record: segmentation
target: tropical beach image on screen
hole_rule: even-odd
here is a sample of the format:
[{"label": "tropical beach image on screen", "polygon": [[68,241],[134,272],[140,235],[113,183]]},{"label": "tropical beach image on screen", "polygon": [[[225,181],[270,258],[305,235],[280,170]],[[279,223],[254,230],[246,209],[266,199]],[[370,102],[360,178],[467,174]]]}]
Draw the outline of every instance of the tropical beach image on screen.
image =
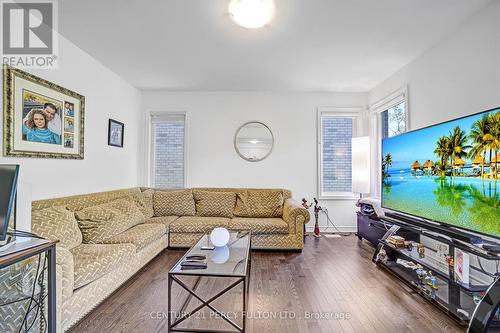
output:
[{"label": "tropical beach image on screen", "polygon": [[499,108],[386,139],[382,143],[382,201],[385,208],[417,216],[500,238],[500,108]]}]

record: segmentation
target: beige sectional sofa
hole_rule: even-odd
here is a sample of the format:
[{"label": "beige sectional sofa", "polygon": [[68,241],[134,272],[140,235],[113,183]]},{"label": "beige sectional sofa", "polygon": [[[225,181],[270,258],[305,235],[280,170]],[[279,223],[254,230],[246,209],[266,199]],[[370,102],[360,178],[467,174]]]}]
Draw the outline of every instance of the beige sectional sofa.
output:
[{"label": "beige sectional sofa", "polygon": [[293,200],[290,191],[279,189],[246,189],[202,188],[179,190],[157,190],[145,188],[134,188],[38,201],[32,203],[32,231],[42,237],[60,240],[57,249],[57,309],[58,331],[65,331],[78,321],[166,247],[189,247],[202,235],[216,227],[223,226],[233,230],[252,230],[252,249],[301,250],[303,245],[303,225],[309,221],[309,212]]}]

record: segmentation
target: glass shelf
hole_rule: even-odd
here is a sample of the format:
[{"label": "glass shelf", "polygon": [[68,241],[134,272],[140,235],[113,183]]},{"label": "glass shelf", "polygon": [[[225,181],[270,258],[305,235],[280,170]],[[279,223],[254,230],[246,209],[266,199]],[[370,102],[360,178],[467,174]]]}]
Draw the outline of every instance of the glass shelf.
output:
[{"label": "glass shelf", "polygon": [[[443,311],[463,325],[467,325],[475,310],[477,305],[496,278],[500,272],[500,256],[488,253],[475,245],[460,239],[454,239],[436,232],[430,232],[422,226],[416,226],[411,223],[395,219],[390,228],[379,242],[376,251],[373,256],[373,262],[379,265],[397,277],[415,292]],[[457,250],[461,250],[469,256],[464,258],[464,264],[469,266],[468,283],[461,282],[453,266],[449,264],[450,260],[454,260],[458,252]],[[425,247],[423,255],[419,254],[415,245],[410,248],[399,248],[387,242],[387,238],[393,235],[397,235],[416,242]],[[435,279],[434,285],[438,288],[433,288],[425,283],[429,280],[421,281],[414,266],[410,268],[397,263],[398,259],[407,261],[411,263],[420,265],[424,271],[430,271]],[[380,256],[382,248],[387,251],[384,262]],[[495,328],[500,327],[497,319],[494,319]]]},{"label": "glass shelf", "polygon": [[[425,247],[426,251],[422,258],[414,246],[411,251],[405,248],[398,248],[384,240],[380,240],[381,243],[395,251],[401,254],[407,259],[416,262],[426,269],[430,270],[437,275],[453,283],[470,292],[479,292],[486,291],[489,285],[477,284],[468,284],[454,280],[450,280],[449,268],[444,258],[441,258],[435,255],[435,250]],[[469,279],[473,280],[472,275]],[[475,282],[481,282],[480,280]]]},{"label": "glass shelf", "polygon": [[404,267],[398,264],[394,261],[391,260],[381,264],[391,269],[390,270],[404,280],[407,281],[411,281],[412,288],[414,288],[427,299],[448,310],[449,306],[448,299],[448,286],[445,280],[437,278],[436,284],[438,288],[435,291],[434,297],[431,296],[431,287],[426,285],[421,285],[419,286],[417,282],[418,280],[416,273],[412,269]]}]

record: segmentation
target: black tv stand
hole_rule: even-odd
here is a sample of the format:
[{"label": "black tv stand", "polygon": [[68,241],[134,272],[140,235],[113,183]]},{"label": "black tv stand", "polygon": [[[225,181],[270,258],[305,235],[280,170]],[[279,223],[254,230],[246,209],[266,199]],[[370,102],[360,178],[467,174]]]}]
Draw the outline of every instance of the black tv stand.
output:
[{"label": "black tv stand", "polygon": [[[463,325],[467,325],[472,316],[477,304],[483,295],[500,274],[497,267],[500,260],[500,254],[492,253],[492,249],[500,249],[499,244],[488,243],[478,238],[441,225],[430,225],[420,221],[414,221],[407,217],[394,214],[389,214],[381,219],[393,225],[379,241],[372,261],[382,268],[387,270],[420,295]],[[455,273],[454,263],[456,250],[460,250],[470,258],[470,275],[468,283],[461,281]],[[391,235],[411,235],[403,238],[415,240],[414,246],[409,249],[395,246],[387,240]],[[428,280],[423,281],[421,275],[422,271],[434,278],[435,285],[428,284]],[[420,271],[414,269],[418,265]],[[419,253],[418,247],[423,254]]]},{"label": "black tv stand", "polygon": [[500,245],[496,244],[483,244],[482,247],[485,250],[489,253],[493,255],[499,255],[500,253]]},{"label": "black tv stand", "polygon": [[394,220],[399,223],[407,223],[413,226],[418,226],[422,228],[428,232],[433,232],[439,235],[451,238],[455,240],[460,240],[467,243],[473,244],[482,243],[482,239],[479,237],[465,232],[448,225],[421,219],[409,216],[401,213],[393,212],[386,212],[386,219],[393,221]]}]

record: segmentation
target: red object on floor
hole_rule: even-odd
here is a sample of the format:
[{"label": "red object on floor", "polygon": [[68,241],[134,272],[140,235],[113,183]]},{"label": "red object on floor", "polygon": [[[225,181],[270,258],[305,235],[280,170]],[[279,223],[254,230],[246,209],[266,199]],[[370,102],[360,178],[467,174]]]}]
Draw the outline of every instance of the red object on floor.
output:
[{"label": "red object on floor", "polygon": [[320,237],[320,232],[319,227],[316,223],[314,230],[314,234],[316,237]]}]

